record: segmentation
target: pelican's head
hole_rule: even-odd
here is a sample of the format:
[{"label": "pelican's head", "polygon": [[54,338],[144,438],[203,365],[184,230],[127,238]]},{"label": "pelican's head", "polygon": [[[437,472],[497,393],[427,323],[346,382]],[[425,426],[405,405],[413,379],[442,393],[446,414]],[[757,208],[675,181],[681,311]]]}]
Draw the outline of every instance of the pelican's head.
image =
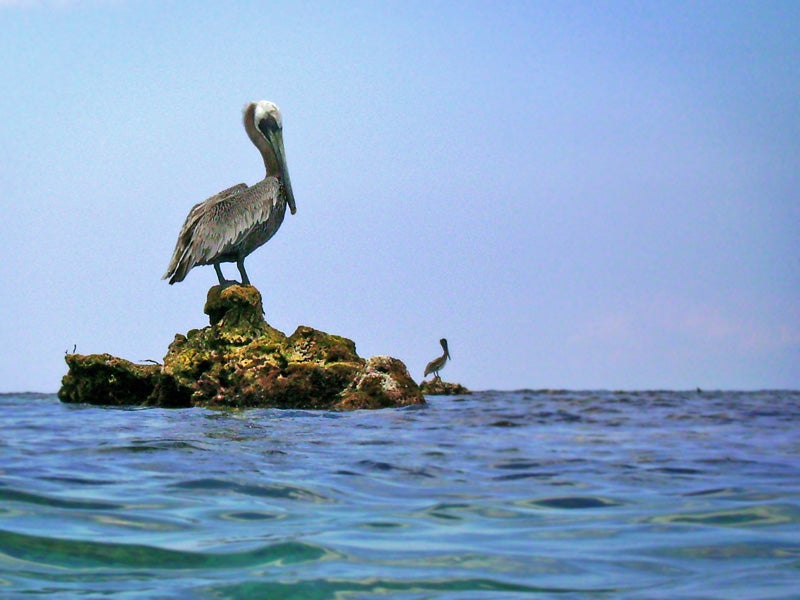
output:
[{"label": "pelican's head", "polygon": [[282,183],[287,202],[293,215],[296,211],[296,207],[286,162],[282,133],[282,118],[279,108],[274,103],[263,100],[256,102],[250,102],[244,107],[243,114],[244,126],[250,138],[262,153],[268,176],[277,177]]},{"label": "pelican's head", "polygon": [[440,338],[440,343],[448,359],[450,359],[450,358],[447,339],[443,338],[441,340]]}]

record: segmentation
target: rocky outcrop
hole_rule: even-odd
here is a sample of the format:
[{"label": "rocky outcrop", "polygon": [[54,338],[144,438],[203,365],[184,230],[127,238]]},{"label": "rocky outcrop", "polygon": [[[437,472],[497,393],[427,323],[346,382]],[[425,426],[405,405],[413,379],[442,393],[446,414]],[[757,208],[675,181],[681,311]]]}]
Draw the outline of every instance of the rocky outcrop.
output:
[{"label": "rocky outcrop", "polygon": [[421,392],[426,395],[456,395],[469,394],[472,392],[459,383],[453,383],[445,382],[438,378],[435,378],[430,381],[423,381],[419,386]]},{"label": "rocky outcrop", "polygon": [[215,286],[209,291],[204,311],[210,318],[210,326],[176,335],[161,365],[138,365],[110,355],[67,355],[68,372],[63,379],[58,398],[65,402],[84,402],[107,405],[146,405],[168,407],[263,407],[337,410],[392,407],[424,403],[423,396],[402,362],[391,357],[377,356],[366,360],[358,356],[354,341],[300,325],[290,337],[272,327],[264,320],[260,293],[255,287],[234,285],[226,288]]},{"label": "rocky outcrop", "polygon": [[147,399],[151,398],[159,381],[161,367],[153,364],[141,365],[107,354],[82,355],[78,354],[67,354],[65,358],[70,371],[62,378],[62,386],[58,393],[60,399],[65,402],[86,403],[97,403],[100,398],[103,404],[116,406],[145,404]]}]

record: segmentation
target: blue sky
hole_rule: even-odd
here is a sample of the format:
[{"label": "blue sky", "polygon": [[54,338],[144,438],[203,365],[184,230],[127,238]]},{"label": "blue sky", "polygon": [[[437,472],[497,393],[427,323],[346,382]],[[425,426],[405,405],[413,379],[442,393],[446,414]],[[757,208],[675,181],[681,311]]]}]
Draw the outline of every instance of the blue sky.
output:
[{"label": "blue sky", "polygon": [[240,181],[251,185],[263,177],[263,164],[241,126],[241,109],[248,100],[270,99],[282,108],[287,159],[298,207],[270,242],[247,258],[248,274],[263,295],[267,320],[288,334],[301,324],[353,338],[361,355],[389,354],[404,360],[416,380],[447,336],[453,358],[441,375],[472,388],[799,388],[800,375],[800,2],[237,2],[0,0],[0,140],[0,235],[3,241],[0,391],[56,391],[65,370],[64,351],[107,352],[133,360],[161,359],[174,334],[208,324],[202,309],[206,292],[216,280],[212,267],[198,267],[174,287],[162,281],[182,221],[193,204]]}]

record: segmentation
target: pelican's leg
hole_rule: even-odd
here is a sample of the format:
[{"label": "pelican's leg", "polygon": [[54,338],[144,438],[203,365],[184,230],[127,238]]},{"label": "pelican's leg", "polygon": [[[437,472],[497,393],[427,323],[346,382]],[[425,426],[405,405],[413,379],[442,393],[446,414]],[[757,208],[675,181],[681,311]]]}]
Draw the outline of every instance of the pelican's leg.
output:
[{"label": "pelican's leg", "polygon": [[219,281],[219,285],[223,288],[229,287],[233,285],[238,285],[238,282],[234,280],[226,280],[223,275],[221,269],[220,265],[217,261],[217,263],[213,263]]},{"label": "pelican's leg", "polygon": [[244,258],[239,258],[236,263],[242,278],[242,285],[250,285],[250,282],[245,270],[244,265]]},{"label": "pelican's leg", "polygon": [[225,286],[226,281],[223,276],[219,263],[214,263],[213,265],[215,270],[218,277],[219,283],[221,286]]}]

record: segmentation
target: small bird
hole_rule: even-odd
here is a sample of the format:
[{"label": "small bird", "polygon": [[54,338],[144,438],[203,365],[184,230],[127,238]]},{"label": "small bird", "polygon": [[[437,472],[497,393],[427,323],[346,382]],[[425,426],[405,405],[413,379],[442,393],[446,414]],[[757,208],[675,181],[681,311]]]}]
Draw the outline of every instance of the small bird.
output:
[{"label": "small bird", "polygon": [[297,211],[286,164],[282,133],[282,118],[278,107],[270,101],[248,102],[243,111],[243,121],[246,132],[263,157],[266,173],[265,179],[249,187],[243,182],[214,195],[192,207],[180,232],[172,258],[163,279],[169,278],[170,285],[182,281],[194,266],[213,264],[220,284],[225,287],[239,282],[224,279],[220,266],[221,262],[236,262],[244,286],[250,284],[244,265],[244,258],[269,240],[277,231],[283,222],[287,203],[293,215]]},{"label": "small bird", "polygon": [[443,350],[443,355],[437,358],[428,363],[424,372],[424,378],[432,372],[434,375],[434,379],[440,379],[439,372],[445,365],[446,361],[450,358],[447,340],[443,338],[439,340]]}]

